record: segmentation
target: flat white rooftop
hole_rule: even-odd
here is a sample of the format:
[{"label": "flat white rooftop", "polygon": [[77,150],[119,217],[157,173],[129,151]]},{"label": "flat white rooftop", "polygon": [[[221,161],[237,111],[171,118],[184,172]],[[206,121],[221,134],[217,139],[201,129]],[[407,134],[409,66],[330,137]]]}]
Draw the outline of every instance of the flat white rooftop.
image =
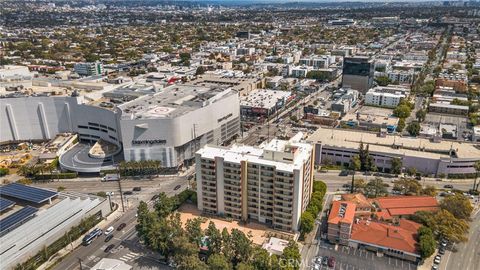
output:
[{"label": "flat white rooftop", "polygon": [[370,151],[398,155],[418,156],[435,159],[444,158],[449,158],[449,150],[454,150],[458,158],[476,158],[480,157],[480,147],[472,143],[450,141],[432,142],[431,140],[423,138],[417,138],[388,135],[385,137],[380,137],[375,133],[364,132],[351,130],[336,129],[318,128],[307,140],[313,143],[318,142],[324,145],[357,150],[361,141],[364,145],[369,144]]}]

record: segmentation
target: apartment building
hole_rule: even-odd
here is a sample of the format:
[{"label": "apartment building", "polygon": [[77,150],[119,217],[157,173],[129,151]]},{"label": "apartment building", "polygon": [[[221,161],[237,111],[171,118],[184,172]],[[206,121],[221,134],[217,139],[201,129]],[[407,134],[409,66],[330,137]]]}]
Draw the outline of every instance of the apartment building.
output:
[{"label": "apartment building", "polygon": [[198,208],[206,213],[218,215],[244,221],[256,221],[269,225],[275,229],[285,231],[298,231],[300,215],[306,208],[309,202],[312,191],[313,177],[313,162],[314,152],[312,146],[301,141],[303,134],[299,133],[287,141],[274,139],[269,142],[258,147],[239,145],[234,145],[228,148],[208,145],[199,150],[196,154],[196,172],[198,204]]},{"label": "apartment building", "polygon": [[405,98],[409,96],[410,91],[408,88],[394,85],[390,85],[385,87],[380,86],[370,89],[365,95],[365,104],[370,105],[388,107],[395,107],[398,105],[402,98]]}]

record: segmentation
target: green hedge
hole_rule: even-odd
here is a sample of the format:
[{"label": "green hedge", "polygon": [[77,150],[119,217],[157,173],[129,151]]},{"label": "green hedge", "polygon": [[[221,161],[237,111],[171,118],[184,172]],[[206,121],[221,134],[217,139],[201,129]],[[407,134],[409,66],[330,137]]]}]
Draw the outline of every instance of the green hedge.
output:
[{"label": "green hedge", "polygon": [[37,180],[47,180],[64,179],[72,179],[77,177],[78,175],[79,174],[72,172],[68,172],[70,173],[49,174],[38,174],[34,176],[34,179]]},{"label": "green hedge", "polygon": [[101,215],[94,215],[90,217],[82,220],[79,225],[72,228],[64,235],[50,245],[39,252],[34,256],[29,258],[26,262],[17,265],[14,269],[17,270],[33,270],[38,268],[42,264],[46,262],[49,258],[60,250],[68,245],[73,241],[77,239],[94,227],[101,219]]},{"label": "green hedge", "polygon": [[469,174],[448,174],[448,179],[472,179],[476,177],[476,174],[475,173],[471,173]]}]

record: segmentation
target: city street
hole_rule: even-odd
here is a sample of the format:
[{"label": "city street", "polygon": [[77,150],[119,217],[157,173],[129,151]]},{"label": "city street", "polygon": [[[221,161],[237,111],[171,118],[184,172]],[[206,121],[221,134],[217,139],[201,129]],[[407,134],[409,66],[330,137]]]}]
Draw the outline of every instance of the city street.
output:
[{"label": "city street", "polygon": [[[327,185],[328,191],[333,192],[339,190],[344,190],[343,184],[351,184],[352,175],[344,176],[339,176],[340,171],[332,170],[325,173],[319,172],[315,172],[315,180],[319,180],[324,181]],[[454,189],[458,189],[460,190],[467,191],[472,188],[474,179],[454,180],[443,179],[442,181],[438,181],[434,178],[429,178],[423,177],[419,182],[421,185],[426,186],[430,185],[435,187],[438,189],[444,189],[445,184],[452,185]],[[374,176],[369,176],[358,173],[355,176],[355,180],[362,179],[366,182],[376,177]],[[393,181],[399,178],[381,177],[384,182],[390,185],[389,190],[393,187]]]},{"label": "city street", "polygon": [[[122,181],[122,186],[128,187],[137,186],[143,186],[142,191],[133,195],[126,196],[129,202],[129,206],[123,214],[118,218],[112,221],[107,227],[111,226],[115,227],[114,238],[108,242],[104,242],[105,236],[103,235],[94,241],[88,246],[79,246],[58,264],[53,268],[59,270],[67,270],[80,269],[80,261],[81,261],[83,269],[91,267],[103,258],[112,258],[121,260],[137,269],[170,269],[170,268],[158,262],[158,255],[151,252],[144,248],[139,241],[135,231],[136,219],[136,208],[141,200],[148,201],[149,206],[153,206],[153,201],[150,201],[151,196],[160,192],[165,192],[168,196],[172,196],[181,192],[187,187],[185,178],[174,178],[165,180],[161,183],[156,183],[159,181],[150,181],[134,180]],[[88,189],[88,185],[93,185],[95,190],[101,190],[101,185],[106,184],[104,187],[108,192],[108,188],[116,191],[114,186],[111,185],[112,182],[101,182],[100,185],[89,182],[81,182],[68,185],[69,189],[78,191]],[[104,252],[105,248],[110,244],[114,244],[115,248],[108,253]],[[118,232],[116,229],[122,222],[127,226]],[[174,186],[181,184],[182,188],[174,191]]]},{"label": "city street", "polygon": [[476,212],[472,216],[472,221],[470,225],[469,235],[467,236],[468,242],[456,245],[454,251],[447,251],[445,255],[443,255],[442,261],[440,265],[440,269],[443,270],[457,269],[458,270],[474,270],[479,269],[480,265],[480,209],[477,208]]}]

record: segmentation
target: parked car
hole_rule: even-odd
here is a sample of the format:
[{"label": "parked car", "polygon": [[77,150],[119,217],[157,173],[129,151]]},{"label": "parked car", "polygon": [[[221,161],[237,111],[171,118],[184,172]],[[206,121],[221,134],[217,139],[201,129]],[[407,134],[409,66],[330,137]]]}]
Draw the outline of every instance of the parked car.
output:
[{"label": "parked car", "polygon": [[431,268],[431,270],[438,270],[439,269],[438,265],[433,265]]},{"label": "parked car", "polygon": [[328,262],[328,257],[326,256],[322,258],[322,265],[327,266]]},{"label": "parked car", "polygon": [[442,246],[442,248],[440,248],[438,253],[441,255],[444,255],[445,254],[445,250]]},{"label": "parked car", "polygon": [[442,256],[439,255],[435,256],[434,260],[434,264],[440,264],[441,258],[441,257]]},{"label": "parked car", "polygon": [[120,231],[126,227],[126,223],[122,223],[117,227],[117,231]]},{"label": "parked car", "polygon": [[107,236],[111,234],[114,230],[114,228],[115,227],[111,226],[105,230],[104,234]]},{"label": "parked car", "polygon": [[157,194],[153,196],[152,196],[151,200],[154,201],[159,198],[159,195]]},{"label": "parked car", "polygon": [[134,186],[133,191],[138,192],[142,191],[141,190],[141,187],[135,187]]},{"label": "parked car", "polygon": [[453,189],[453,185],[449,184],[445,185],[444,184],[444,188],[446,188]]},{"label": "parked car", "polygon": [[109,252],[116,246],[113,244],[111,244],[105,248],[104,252],[108,253]]},{"label": "parked car", "polygon": [[113,234],[108,235],[105,239],[105,242],[109,242],[113,237]]},{"label": "parked car", "polygon": [[174,190],[177,190],[181,188],[181,185],[178,185],[174,187]]},{"label": "parked car", "polygon": [[335,266],[335,262],[336,263],[335,257],[331,256],[333,257],[329,257],[328,260],[328,266],[332,268],[336,267]]},{"label": "parked car", "polygon": [[123,195],[131,195],[134,193],[131,191],[127,191],[123,192]]}]

